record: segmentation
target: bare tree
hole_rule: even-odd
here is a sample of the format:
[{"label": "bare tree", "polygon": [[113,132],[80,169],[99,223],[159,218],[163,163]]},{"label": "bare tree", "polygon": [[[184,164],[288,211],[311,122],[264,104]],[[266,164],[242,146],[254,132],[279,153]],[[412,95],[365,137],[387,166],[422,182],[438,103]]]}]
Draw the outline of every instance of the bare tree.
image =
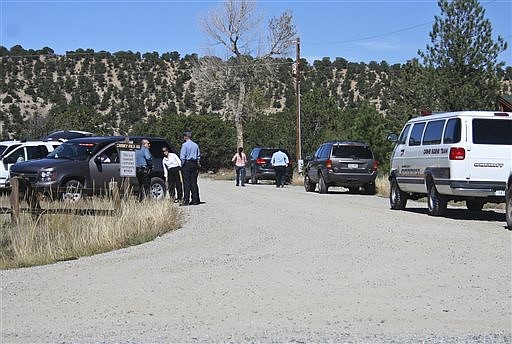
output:
[{"label": "bare tree", "polygon": [[293,44],[296,33],[291,12],[285,12],[278,17],[271,18],[268,23],[265,37],[260,36],[261,17],[257,14],[255,1],[247,0],[227,0],[221,6],[212,10],[202,17],[200,23],[201,28],[215,46],[220,46],[225,54],[224,58],[220,58],[211,52],[205,57],[198,60],[194,73],[199,92],[207,97],[220,92],[228,93],[228,110],[234,121],[237,134],[237,147],[243,147],[244,133],[243,127],[244,109],[247,99],[247,92],[254,84],[256,80],[270,75],[275,67],[271,58],[282,56],[288,53]]}]

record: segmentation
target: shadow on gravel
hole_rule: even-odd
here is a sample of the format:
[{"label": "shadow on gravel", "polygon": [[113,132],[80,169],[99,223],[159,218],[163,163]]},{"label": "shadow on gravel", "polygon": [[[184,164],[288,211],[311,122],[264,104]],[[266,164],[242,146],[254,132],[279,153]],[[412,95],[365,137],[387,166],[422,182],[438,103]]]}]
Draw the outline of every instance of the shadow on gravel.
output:
[{"label": "shadow on gravel", "polygon": [[[506,221],[505,217],[505,213],[498,212],[493,210],[471,211],[463,208],[459,209],[453,209],[448,208],[446,213],[443,217],[452,219],[457,220],[472,220],[481,221],[502,222]],[[426,208],[407,208],[403,211],[406,211],[421,214],[428,216],[428,212]]]}]

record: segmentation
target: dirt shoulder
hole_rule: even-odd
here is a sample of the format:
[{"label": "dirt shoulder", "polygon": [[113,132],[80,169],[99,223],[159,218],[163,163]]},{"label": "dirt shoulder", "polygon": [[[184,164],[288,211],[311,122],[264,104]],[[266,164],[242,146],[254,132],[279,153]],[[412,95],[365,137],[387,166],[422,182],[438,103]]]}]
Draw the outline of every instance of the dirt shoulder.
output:
[{"label": "dirt shoulder", "polygon": [[370,342],[431,340],[511,342],[511,234],[505,227],[504,212],[488,210],[468,216],[466,209],[450,209],[447,219],[426,216],[425,204],[411,202],[406,211],[391,211],[386,198],[335,192],[325,195],[306,193],[302,187],[294,186],[278,189],[271,185],[252,185],[236,188],[233,182],[201,179],[199,183],[203,205],[181,208],[187,221],[183,228],[146,244],[92,257],[40,267],[1,271],[1,342],[188,342],[363,341]]}]

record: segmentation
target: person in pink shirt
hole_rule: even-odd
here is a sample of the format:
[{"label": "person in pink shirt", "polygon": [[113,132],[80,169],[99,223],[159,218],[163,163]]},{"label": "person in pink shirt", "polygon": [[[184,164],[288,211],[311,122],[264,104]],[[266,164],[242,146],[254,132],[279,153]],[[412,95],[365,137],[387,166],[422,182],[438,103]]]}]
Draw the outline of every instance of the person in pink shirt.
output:
[{"label": "person in pink shirt", "polygon": [[247,161],[247,157],[243,151],[243,147],[239,147],[237,154],[236,152],[231,161],[235,163],[236,181],[236,186],[242,185],[240,186],[244,187],[245,185],[245,178],[246,174],[245,165]]}]

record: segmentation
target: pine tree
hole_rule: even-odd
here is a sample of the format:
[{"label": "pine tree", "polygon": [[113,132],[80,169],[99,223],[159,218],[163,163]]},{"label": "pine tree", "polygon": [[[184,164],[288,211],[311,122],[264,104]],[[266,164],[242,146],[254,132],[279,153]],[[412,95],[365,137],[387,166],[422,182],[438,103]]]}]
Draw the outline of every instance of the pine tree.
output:
[{"label": "pine tree", "polygon": [[435,16],[435,21],[430,35],[432,45],[427,45],[427,50],[418,52],[423,59],[426,66],[435,68],[434,82],[432,86],[433,96],[437,98],[440,108],[435,110],[443,110],[450,111],[470,109],[479,110],[494,109],[500,86],[497,76],[497,70],[504,65],[497,62],[498,55],[508,47],[503,38],[498,36],[495,42],[492,37],[492,29],[490,21],[485,18],[485,10],[480,4],[478,0],[439,0],[438,4],[441,10],[441,16]]}]

